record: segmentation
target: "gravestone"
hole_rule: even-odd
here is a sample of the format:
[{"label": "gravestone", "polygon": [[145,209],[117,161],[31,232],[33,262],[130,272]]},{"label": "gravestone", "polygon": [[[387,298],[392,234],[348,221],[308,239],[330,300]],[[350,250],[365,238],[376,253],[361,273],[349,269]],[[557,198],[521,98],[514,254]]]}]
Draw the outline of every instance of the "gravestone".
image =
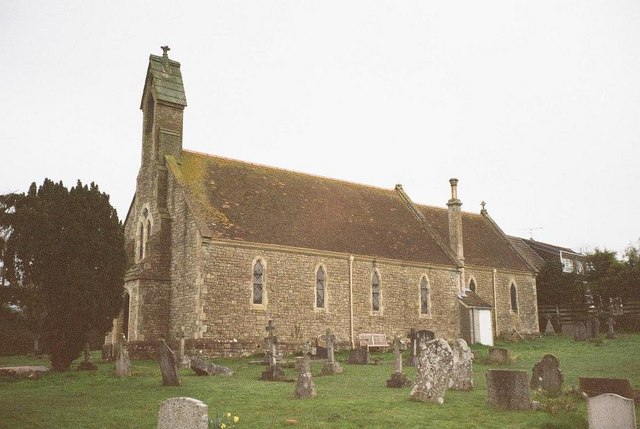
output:
[{"label": "gravestone", "polygon": [[296,398],[309,398],[316,397],[317,395],[310,368],[310,359],[309,355],[310,351],[310,345],[305,344],[302,358],[297,358],[298,362],[297,362],[299,373],[294,394]]},{"label": "gravestone", "polygon": [[180,329],[179,346],[177,360],[179,368],[188,368],[190,365],[190,359],[186,356],[185,351],[185,329],[183,325]]},{"label": "gravestone", "polygon": [[453,354],[453,365],[450,377],[449,388],[455,390],[467,391],[472,390],[474,386],[473,379],[473,353],[464,339],[458,339],[452,341],[449,343]]},{"label": "gravestone", "polygon": [[199,376],[221,375],[226,376],[232,376],[235,372],[230,368],[212,363],[208,363],[199,358],[194,358],[190,360],[190,368]]},{"label": "gravestone", "polygon": [[548,315],[547,314],[546,321],[545,334],[547,334],[551,335],[555,334],[555,330],[551,321],[551,317]]},{"label": "gravestone", "polygon": [[606,338],[611,339],[615,338],[616,336],[614,330],[615,322],[612,316],[608,316],[606,321],[607,327],[607,331]]},{"label": "gravestone", "polygon": [[444,402],[444,396],[449,384],[450,373],[453,366],[453,355],[451,349],[445,340],[441,339],[436,339],[425,343],[420,341],[420,353],[417,370],[416,381],[410,395],[412,399],[425,402],[433,402],[441,404]]},{"label": "gravestone", "polygon": [[261,375],[261,380],[270,381],[277,381],[285,379],[285,373],[278,363],[277,358],[278,355],[277,350],[278,339],[275,333],[276,328],[271,319],[269,321],[267,327],[264,329],[268,332],[268,336],[265,338],[267,351],[266,354],[267,368]]},{"label": "gravestone", "polygon": [[336,337],[328,328],[326,332],[325,338],[327,349],[327,360],[324,365],[321,371],[322,375],[327,375],[338,374],[344,372],[339,362],[335,360],[334,350]]},{"label": "gravestone", "polygon": [[180,386],[176,356],[166,343],[164,339],[161,339],[160,342],[158,354],[158,358],[162,376],[163,385],[168,386]]},{"label": "gravestone", "polygon": [[520,370],[506,370],[492,369],[487,371],[486,375],[487,389],[487,405],[496,408],[511,410],[528,410],[532,407],[528,382],[527,372]]},{"label": "gravestone", "polygon": [[84,356],[84,360],[80,364],[78,367],[78,370],[85,370],[94,371],[98,369],[96,365],[90,361],[90,346],[89,342],[85,342]]},{"label": "gravestone", "polygon": [[608,429],[612,428],[619,429],[636,429],[636,417],[634,401],[616,394],[610,393],[606,393],[598,396],[587,398],[587,405],[589,429]]},{"label": "gravestone", "polygon": [[0,367],[0,378],[8,378],[12,379],[25,378],[32,380],[36,380],[40,378],[40,376],[49,372],[49,368],[42,366],[14,366],[12,367]]},{"label": "gravestone", "polygon": [[577,325],[574,321],[569,323],[565,323],[561,325],[562,334],[572,338],[575,336],[576,326]]},{"label": "gravestone", "polygon": [[490,364],[504,364],[509,362],[509,353],[507,349],[498,347],[490,347],[488,353],[488,359]]},{"label": "gravestone", "polygon": [[579,383],[580,391],[585,393],[587,396],[592,397],[607,393],[614,393],[627,398],[633,399],[635,395],[628,379],[616,378],[605,378],[583,377],[579,377]]},{"label": "gravestone", "polygon": [[588,339],[591,339],[598,338],[600,329],[600,322],[599,318],[595,317],[591,317],[586,321],[587,335]]},{"label": "gravestone", "polygon": [[204,403],[196,399],[185,397],[177,397],[167,399],[161,404],[158,416],[158,429],[206,429],[209,427],[208,406]]},{"label": "gravestone", "polygon": [[534,365],[530,382],[531,389],[541,389],[553,394],[557,394],[561,391],[564,378],[562,372],[559,367],[559,360],[554,355],[548,354],[543,356],[542,360]]},{"label": "gravestone", "polygon": [[369,352],[367,348],[361,348],[356,348],[351,351],[348,359],[348,363],[353,364],[369,365]]},{"label": "gravestone", "polygon": [[583,322],[578,322],[575,324],[574,333],[574,340],[577,341],[586,341],[589,337],[589,335],[586,324]]},{"label": "gravestone", "polygon": [[402,363],[402,343],[399,337],[395,337],[393,343],[395,359],[395,370],[390,379],[386,383],[387,387],[396,388],[407,387],[411,385],[411,382],[403,372]]},{"label": "gravestone", "polygon": [[118,344],[118,353],[116,358],[115,369],[115,375],[118,377],[126,377],[130,376],[131,372],[131,364],[127,348],[127,342],[123,333]]}]

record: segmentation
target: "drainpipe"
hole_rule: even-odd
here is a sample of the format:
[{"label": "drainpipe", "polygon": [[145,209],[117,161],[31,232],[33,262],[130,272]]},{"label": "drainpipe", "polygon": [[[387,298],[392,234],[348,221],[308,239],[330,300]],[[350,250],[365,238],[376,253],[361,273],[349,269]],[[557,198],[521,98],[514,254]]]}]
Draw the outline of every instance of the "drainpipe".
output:
[{"label": "drainpipe", "polygon": [[349,254],[349,293],[350,315],[350,333],[351,349],[355,349],[354,334],[354,322],[353,299],[353,266],[354,256]]},{"label": "drainpipe", "polygon": [[496,286],[497,281],[496,279],[497,273],[497,269],[493,268],[493,286],[494,308],[494,337],[498,337],[498,318],[497,297],[496,290],[497,284]]}]

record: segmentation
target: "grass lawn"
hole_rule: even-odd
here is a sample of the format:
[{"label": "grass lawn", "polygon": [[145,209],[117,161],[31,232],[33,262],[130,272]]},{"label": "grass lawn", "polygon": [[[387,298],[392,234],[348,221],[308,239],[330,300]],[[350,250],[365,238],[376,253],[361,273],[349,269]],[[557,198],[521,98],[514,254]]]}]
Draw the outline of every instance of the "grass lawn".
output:
[{"label": "grass lawn", "polygon": [[[443,405],[414,402],[409,399],[410,388],[396,389],[386,388],[386,381],[393,371],[393,353],[379,354],[384,360],[381,365],[358,366],[345,363],[347,354],[338,352],[337,359],[343,362],[344,374],[314,378],[318,397],[313,399],[294,399],[295,383],[258,381],[263,366],[251,364],[249,359],[220,359],[215,362],[234,368],[234,377],[196,377],[190,369],[181,370],[181,387],[162,387],[159,367],[155,361],[134,361],[131,378],[116,378],[113,374],[114,363],[96,362],[100,370],[93,372],[51,373],[38,380],[0,381],[0,428],[156,428],[159,404],[169,397],[186,396],[201,400],[208,405],[210,418],[228,412],[240,417],[238,428],[268,428],[291,427],[290,419],[298,421],[293,427],[310,428],[587,428],[585,401],[570,390],[578,385],[578,376],[592,376],[628,378],[634,388],[640,388],[640,334],[621,334],[618,338],[600,343],[574,341],[566,337],[548,337],[516,343],[498,343],[510,350],[515,360],[502,368],[526,369],[530,375],[532,366],[548,352],[558,356],[565,378],[565,394],[557,398],[546,398],[535,393],[534,397],[558,411],[553,413],[543,411],[509,412],[490,409],[486,405],[485,371],[491,367],[481,362],[487,353],[487,347],[473,346],[476,357],[474,372],[475,390],[470,392],[447,391]],[[23,357],[1,357],[0,366],[24,364],[48,365],[49,361]],[[314,375],[320,374],[321,362],[313,362],[312,369]],[[410,379],[415,379],[415,368],[404,368]],[[297,376],[294,369],[285,369],[291,377]]]}]

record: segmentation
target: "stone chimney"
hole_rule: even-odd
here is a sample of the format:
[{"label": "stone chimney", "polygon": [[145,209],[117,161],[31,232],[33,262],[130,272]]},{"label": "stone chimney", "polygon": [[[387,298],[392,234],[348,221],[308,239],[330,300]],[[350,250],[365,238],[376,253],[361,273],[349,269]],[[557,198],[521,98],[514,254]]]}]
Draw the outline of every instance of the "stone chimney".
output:
[{"label": "stone chimney", "polygon": [[447,203],[448,209],[449,235],[449,240],[450,248],[461,263],[464,263],[463,242],[461,209],[462,203],[458,198],[457,193],[457,187],[458,179],[452,177],[449,181],[451,186],[451,199],[449,199]]}]

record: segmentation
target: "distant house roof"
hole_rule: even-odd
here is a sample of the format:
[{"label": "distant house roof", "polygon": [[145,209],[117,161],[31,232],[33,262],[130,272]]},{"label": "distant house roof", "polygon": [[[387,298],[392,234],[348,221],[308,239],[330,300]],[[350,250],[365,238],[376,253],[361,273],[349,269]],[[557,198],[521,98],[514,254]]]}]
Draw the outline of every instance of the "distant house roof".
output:
[{"label": "distant house roof", "polygon": [[517,247],[528,259],[533,266],[535,266],[538,271],[544,266],[545,260],[528,245],[527,244],[524,239],[517,237],[509,236],[509,239],[514,247]]},{"label": "distant house roof", "polygon": [[180,63],[161,56],[157,56],[152,54],[149,59],[149,63],[147,75],[148,76],[143,94],[145,94],[148,85],[152,85],[152,90],[156,100],[167,102],[183,106],[187,106],[185,93],[180,68]]},{"label": "distant house roof", "polygon": [[[455,262],[444,248],[448,245],[448,212],[446,208],[419,206],[431,228],[440,237],[435,237],[427,231],[397,191],[368,186],[182,150],[180,163],[168,156],[169,167],[182,186],[200,225],[214,238],[287,246],[392,259],[454,266]],[[530,271],[527,266],[512,249],[505,238],[481,215],[463,213],[463,230],[466,262],[473,264]]]},{"label": "distant house roof", "polygon": [[569,248],[545,243],[530,239],[521,239],[524,243],[534,251],[538,256],[546,261],[558,261],[561,255],[565,258],[580,260],[586,259],[584,255]]}]

